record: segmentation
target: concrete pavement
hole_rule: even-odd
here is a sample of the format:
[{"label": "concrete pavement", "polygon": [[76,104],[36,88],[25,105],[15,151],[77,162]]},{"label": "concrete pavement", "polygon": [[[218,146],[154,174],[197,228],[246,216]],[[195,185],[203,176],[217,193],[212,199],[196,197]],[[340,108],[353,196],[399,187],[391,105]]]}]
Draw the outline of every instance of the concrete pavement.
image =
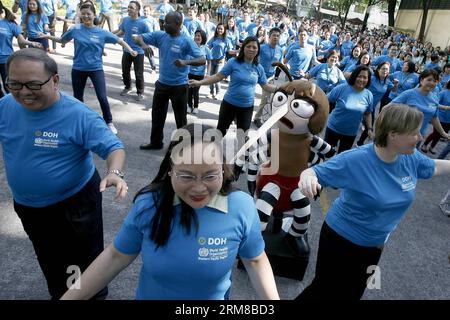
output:
[{"label": "concrete pavement", "polygon": [[[449,262],[450,244],[450,219],[442,214],[437,205],[449,188],[448,177],[419,182],[417,190],[417,199],[386,245],[380,264],[381,276],[381,289],[366,290],[364,299],[450,299],[450,266]],[[165,150],[153,151],[140,151],[139,145],[149,141],[151,112],[151,99],[157,74],[149,75],[148,60],[145,67],[145,100],[138,103],[134,99],[135,91],[127,97],[121,97],[119,93],[123,87],[121,80],[121,46],[108,45],[104,59],[104,68],[107,80],[107,88],[115,125],[126,148],[127,158],[126,177],[130,190],[128,197],[122,202],[114,202],[114,190],[107,190],[104,195],[104,218],[105,246],[110,243],[131,206],[134,194],[154,177]],[[11,194],[6,181],[3,160],[0,161],[0,299],[48,299],[45,281],[37,263],[32,246],[12,208]],[[305,278],[302,282],[277,277],[277,285],[282,299],[293,299],[313,278],[319,231],[325,215],[323,211],[339,192],[334,190],[326,190],[327,202],[323,199],[312,204],[312,216],[309,236],[312,252]],[[110,292],[109,299],[134,299],[141,262],[139,258],[110,284]],[[197,116],[188,115],[188,122],[201,119],[206,123],[215,126],[219,109],[220,101],[205,99],[210,88],[202,87],[200,91],[201,97],[200,111]],[[70,74],[74,44],[70,43],[63,50],[58,46],[58,54],[52,56],[58,63],[60,70],[62,89],[71,95]],[[245,271],[236,269],[233,276],[232,299],[255,299],[256,297]],[[85,102],[95,110],[101,111],[93,89],[87,87],[85,93]],[[170,133],[176,128],[173,114],[170,110],[165,127],[165,142],[170,138]],[[96,157],[96,163],[101,175],[106,171],[105,162]],[[238,183],[241,189],[246,191],[245,178],[243,174]],[[222,84],[222,93],[219,98],[223,97],[227,84]],[[260,97],[260,88],[257,87],[257,104]],[[437,149],[441,149],[444,143],[440,142]]]}]

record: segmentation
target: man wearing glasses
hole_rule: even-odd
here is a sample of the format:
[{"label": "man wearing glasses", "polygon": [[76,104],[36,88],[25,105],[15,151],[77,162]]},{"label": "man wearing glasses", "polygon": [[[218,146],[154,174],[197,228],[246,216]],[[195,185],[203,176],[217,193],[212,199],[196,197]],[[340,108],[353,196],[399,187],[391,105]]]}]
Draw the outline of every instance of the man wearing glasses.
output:
[{"label": "man wearing glasses", "polygon": [[[52,299],[58,299],[72,283],[67,279],[76,272],[82,272],[103,249],[102,200],[101,192],[111,186],[116,186],[116,199],[124,198],[128,189],[123,177],[122,170],[125,158],[122,142],[111,132],[101,117],[81,102],[59,91],[59,77],[56,63],[44,51],[37,49],[22,49],[12,54],[7,61],[8,76],[6,84],[11,93],[0,100],[0,142],[2,146],[7,179],[13,195],[14,209],[21,220],[24,229],[32,242],[38,261],[47,281],[48,289]],[[102,181],[94,165],[91,150],[107,161],[108,172]],[[105,298],[108,290],[104,288],[98,293],[97,298]]]},{"label": "man wearing glasses", "polygon": [[397,44],[393,43],[391,43],[388,48],[388,54],[386,55],[382,55],[377,58],[373,60],[372,65],[373,66],[377,67],[378,65],[387,61],[390,63],[390,74],[392,74],[397,71],[401,71],[402,70],[403,62],[397,58],[396,59],[398,52],[398,48]]}]

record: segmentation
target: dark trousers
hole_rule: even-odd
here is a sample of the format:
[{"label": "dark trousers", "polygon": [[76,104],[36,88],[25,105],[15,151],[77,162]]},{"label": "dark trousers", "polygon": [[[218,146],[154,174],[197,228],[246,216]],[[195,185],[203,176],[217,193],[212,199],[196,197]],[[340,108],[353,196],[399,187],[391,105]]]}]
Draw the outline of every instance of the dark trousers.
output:
[{"label": "dark trousers", "polygon": [[[34,38],[28,38],[28,41],[33,42],[37,42],[41,44],[43,48],[46,52],[49,47],[49,43],[48,39]],[[34,48],[31,46],[29,46],[29,48]]]},{"label": "dark trousers", "polygon": [[177,128],[183,127],[187,122],[186,114],[187,110],[187,95],[188,85],[171,86],[163,84],[156,80],[152,106],[152,117],[151,144],[160,145],[163,143],[163,131],[167,115],[169,99],[171,101]]},{"label": "dark trousers", "polygon": [[148,58],[150,66],[151,66],[152,70],[156,70],[156,65],[154,56],[154,52],[152,48],[150,46],[145,52],[145,56]]},{"label": "dark trousers", "polygon": [[383,249],[378,247],[367,247],[356,245],[338,234],[324,222],[320,234],[319,246],[316,267],[315,276],[312,282],[295,300],[342,299],[359,300],[364,293],[367,283],[368,278],[373,274],[367,270],[369,266],[377,266]]},{"label": "dark trousers", "polygon": [[250,128],[253,111],[253,107],[238,107],[227,102],[228,101],[223,100],[221,104],[219,112],[217,129],[218,129],[224,137],[226,133],[233,120],[237,119],[236,120],[237,129],[241,129],[245,132]]},{"label": "dark trousers", "polygon": [[[67,268],[71,266],[78,266],[82,273],[103,250],[102,195],[99,190],[100,176],[96,170],[94,175],[80,191],[67,199],[47,207],[37,208],[21,205],[14,201],[14,208],[20,219],[24,229],[32,243],[40,266],[47,281],[48,289],[52,299],[59,299],[73,282],[68,281],[70,276],[73,276],[74,272]],[[93,298],[104,299],[108,292],[106,287]]]},{"label": "dark trousers", "polygon": [[326,129],[324,140],[330,144],[334,147],[337,147],[338,143],[339,143],[338,153],[351,149],[355,140],[356,136],[349,136],[338,133],[328,127]]},{"label": "dark trousers", "polygon": [[[51,26],[55,18],[55,17],[54,13],[53,15],[47,16],[49,23],[49,27]],[[52,46],[53,50],[56,50],[56,41],[52,41]],[[51,30],[50,35],[55,36],[55,32]]]},{"label": "dark trousers", "polygon": [[[2,81],[3,89],[2,91],[0,87],[0,98],[4,96],[4,95],[9,93],[9,91],[5,85],[7,76],[6,63],[4,64],[0,64],[0,76]],[[4,89],[4,93],[3,91]]]},{"label": "dark trousers", "polygon": [[130,73],[131,65],[133,63],[136,82],[137,93],[141,95],[144,91],[144,54],[139,54],[134,58],[129,52],[123,52],[122,61],[122,74],[123,82],[126,88],[129,89],[131,88],[131,78]]},{"label": "dark trousers", "polygon": [[112,116],[107,96],[105,79],[104,70],[88,71],[83,71],[72,69],[72,84],[74,97],[84,103],[84,91],[87,80],[87,78],[90,78],[93,84],[98,101],[99,101],[102,113],[104,119],[107,124],[112,122]]},{"label": "dark trousers", "polygon": [[[200,87],[189,87],[188,90],[188,104],[189,108],[198,108],[199,102],[199,93]],[[189,74],[188,77],[189,79],[200,80],[204,79],[204,76]]]},{"label": "dark trousers", "polygon": [[[431,148],[434,148],[439,141],[439,140],[441,137],[440,133],[434,128],[433,127],[433,132],[429,135],[428,136],[424,142],[424,145],[428,145],[431,141]],[[443,128],[445,132],[449,132],[450,128],[450,123],[447,123],[441,122],[442,128]]]},{"label": "dark trousers", "polygon": [[373,128],[375,119],[375,110],[371,112],[372,118],[371,124],[367,124],[365,119],[363,119],[364,130],[363,130],[357,143],[359,145],[363,145],[368,136],[368,128],[371,127]]}]

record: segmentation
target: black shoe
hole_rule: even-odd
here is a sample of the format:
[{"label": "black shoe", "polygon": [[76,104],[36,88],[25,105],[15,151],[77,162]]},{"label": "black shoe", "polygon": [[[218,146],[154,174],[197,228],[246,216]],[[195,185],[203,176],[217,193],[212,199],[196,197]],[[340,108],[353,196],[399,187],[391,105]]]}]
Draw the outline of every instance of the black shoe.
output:
[{"label": "black shoe", "polygon": [[263,125],[263,121],[260,119],[256,119],[253,121],[256,127],[259,128]]},{"label": "black shoe", "polygon": [[150,143],[146,144],[140,145],[140,150],[158,150],[162,149],[164,145],[161,143],[162,144],[157,144]]},{"label": "black shoe", "polygon": [[287,233],[284,239],[292,254],[297,257],[308,257],[310,253],[310,247],[308,241],[307,234],[304,234],[299,237],[295,237],[293,236],[289,233]]}]

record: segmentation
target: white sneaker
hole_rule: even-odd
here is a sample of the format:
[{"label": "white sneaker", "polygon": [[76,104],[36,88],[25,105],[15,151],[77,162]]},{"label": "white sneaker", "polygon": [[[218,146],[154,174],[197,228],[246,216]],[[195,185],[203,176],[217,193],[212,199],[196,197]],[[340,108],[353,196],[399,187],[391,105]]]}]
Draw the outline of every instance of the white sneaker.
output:
[{"label": "white sneaker", "polygon": [[113,123],[112,122],[107,124],[109,128],[112,132],[113,134],[117,135],[118,132]]},{"label": "white sneaker", "polygon": [[198,108],[193,108],[191,112],[193,114],[198,114]]},{"label": "white sneaker", "polygon": [[128,95],[129,92],[131,92],[131,89],[127,88],[124,88],[120,93],[121,96],[125,96]]}]

